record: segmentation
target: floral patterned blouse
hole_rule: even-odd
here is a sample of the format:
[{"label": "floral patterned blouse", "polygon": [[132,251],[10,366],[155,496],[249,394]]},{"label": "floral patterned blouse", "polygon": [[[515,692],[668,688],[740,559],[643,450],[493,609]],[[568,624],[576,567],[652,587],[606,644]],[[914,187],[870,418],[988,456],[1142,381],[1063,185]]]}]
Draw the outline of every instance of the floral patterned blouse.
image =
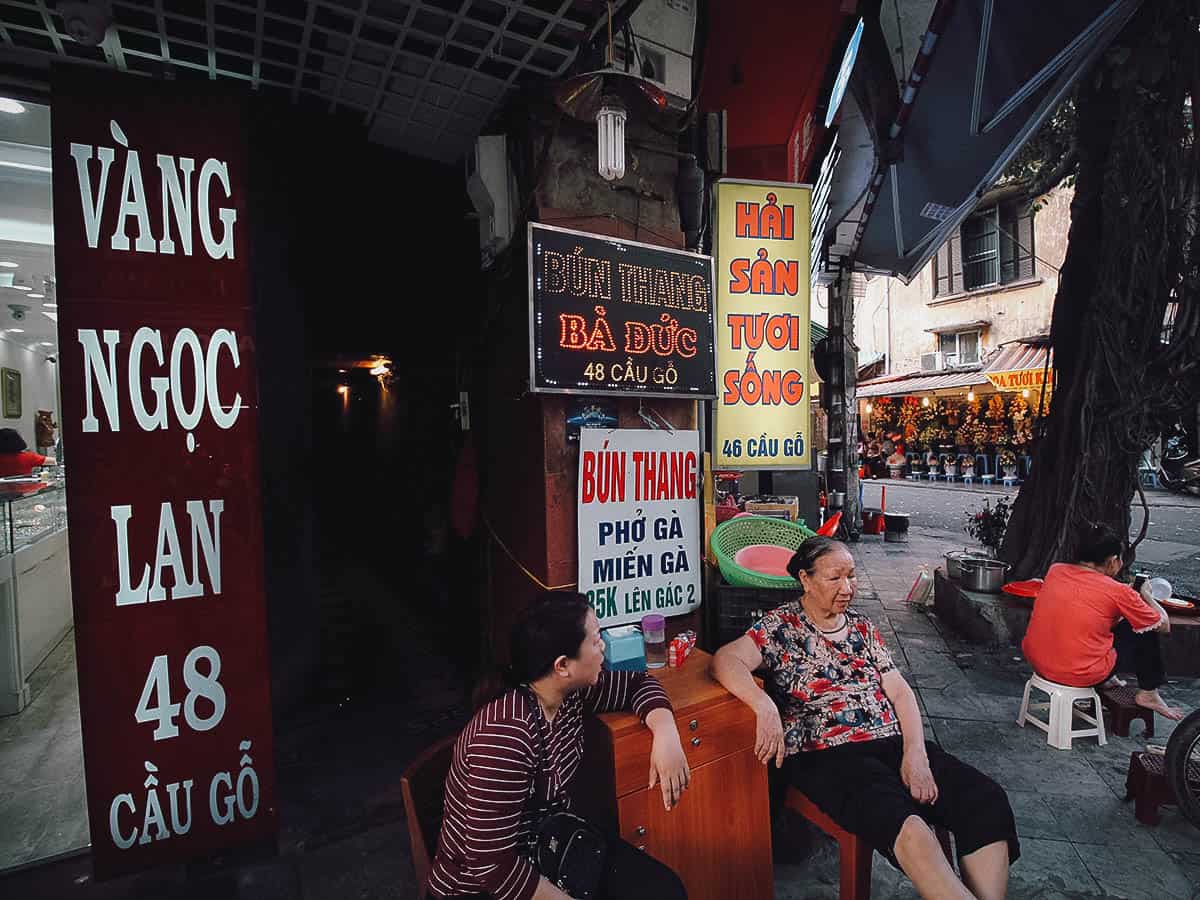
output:
[{"label": "floral patterned blouse", "polygon": [[896,667],[875,626],[864,616],[850,609],[846,613],[848,627],[843,639],[834,642],[816,628],[797,600],[771,611],[748,630],[747,635],[755,642],[769,671],[773,695],[780,704],[786,754],[827,749],[851,742],[868,741],[901,734],[894,707],[882,689],[881,676]]}]

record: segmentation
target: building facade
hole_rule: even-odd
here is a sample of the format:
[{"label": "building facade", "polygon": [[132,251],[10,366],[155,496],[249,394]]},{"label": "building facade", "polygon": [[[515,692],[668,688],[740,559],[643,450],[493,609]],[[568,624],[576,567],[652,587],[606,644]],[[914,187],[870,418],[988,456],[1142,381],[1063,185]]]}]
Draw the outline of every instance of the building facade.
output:
[{"label": "building facade", "polygon": [[974,213],[909,284],[889,277],[863,278],[855,306],[855,332],[860,366],[871,366],[872,378],[943,373],[983,364],[988,355],[1004,344],[1047,333],[1068,237],[1072,189],[1062,187],[1039,199],[1028,212],[1020,198],[995,200]]}]

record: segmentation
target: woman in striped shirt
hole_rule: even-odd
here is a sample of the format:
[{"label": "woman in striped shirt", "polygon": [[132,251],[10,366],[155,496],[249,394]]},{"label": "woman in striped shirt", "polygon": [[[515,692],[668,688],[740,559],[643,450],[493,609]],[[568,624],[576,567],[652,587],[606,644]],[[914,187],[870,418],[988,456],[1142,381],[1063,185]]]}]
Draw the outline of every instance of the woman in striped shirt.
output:
[{"label": "woman in striped shirt", "polygon": [[[602,671],[603,649],[597,618],[582,594],[544,592],[525,610],[513,626],[505,687],[483,694],[483,702],[458,739],[445,788],[445,808],[438,848],[428,883],[435,897],[491,898],[495,900],[571,900],[535,869],[528,847],[541,815],[570,807],[569,791],[582,757],[583,715],[620,710],[634,710],[653,733],[649,786],[660,784],[666,809],[675,807],[691,777],[667,696],[656,680],[642,673]],[[667,867],[615,836],[609,836],[606,869],[598,897],[626,900],[685,900],[687,894],[677,876]]]}]

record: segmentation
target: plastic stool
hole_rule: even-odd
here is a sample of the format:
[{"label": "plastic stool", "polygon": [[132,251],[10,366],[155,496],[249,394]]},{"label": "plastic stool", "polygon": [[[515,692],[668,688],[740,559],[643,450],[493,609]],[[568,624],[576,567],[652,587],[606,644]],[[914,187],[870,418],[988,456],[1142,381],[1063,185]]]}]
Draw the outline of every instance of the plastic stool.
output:
[{"label": "plastic stool", "polygon": [[1154,737],[1154,710],[1137,705],[1135,701],[1136,688],[1130,686],[1101,688],[1099,692],[1103,706],[1109,713],[1113,733],[1120,737],[1130,737],[1130,723],[1139,718],[1144,724],[1143,738]]},{"label": "plastic stool", "polygon": [[[1028,721],[1047,733],[1049,745],[1059,750],[1071,750],[1072,739],[1096,736],[1101,747],[1107,743],[1100,698],[1094,688],[1080,688],[1059,684],[1042,678],[1035,674],[1027,681],[1017,723],[1022,728]],[[1030,693],[1033,687],[1049,695],[1049,702],[1030,703]],[[1089,701],[1093,704],[1094,717],[1074,707],[1078,700]],[[1038,719],[1030,710],[1049,710],[1048,722]],[[1091,726],[1080,729],[1073,728],[1075,714]]]},{"label": "plastic stool", "polygon": [[966,485],[972,485],[974,480],[975,475],[961,475],[962,482]]},{"label": "plastic stool", "polygon": [[983,485],[991,485],[994,480],[994,475],[990,474],[985,474],[981,476],[981,481]]},{"label": "plastic stool", "polygon": [[1004,487],[1014,487],[1018,479],[1014,476],[1015,477],[1003,477],[1002,480]]}]

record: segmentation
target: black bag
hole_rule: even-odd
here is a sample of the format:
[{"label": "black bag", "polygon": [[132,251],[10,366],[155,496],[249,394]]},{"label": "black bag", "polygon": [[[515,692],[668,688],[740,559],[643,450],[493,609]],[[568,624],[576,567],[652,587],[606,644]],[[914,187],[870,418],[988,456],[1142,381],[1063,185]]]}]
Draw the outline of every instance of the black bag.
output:
[{"label": "black bag", "polygon": [[589,900],[596,895],[604,870],[607,849],[605,840],[601,832],[585,820],[569,812],[559,811],[547,815],[538,825],[534,848],[535,866],[541,874],[575,900]]},{"label": "black bag", "polygon": [[[575,900],[591,900],[598,890],[605,866],[607,847],[603,834],[584,819],[567,811],[545,811],[531,838],[531,852],[535,866],[541,874]],[[536,724],[533,729],[537,732],[538,773],[547,769],[548,761],[544,738]],[[534,709],[537,709],[537,698],[528,686],[523,686]],[[536,793],[536,777],[530,788],[531,796]]]}]

